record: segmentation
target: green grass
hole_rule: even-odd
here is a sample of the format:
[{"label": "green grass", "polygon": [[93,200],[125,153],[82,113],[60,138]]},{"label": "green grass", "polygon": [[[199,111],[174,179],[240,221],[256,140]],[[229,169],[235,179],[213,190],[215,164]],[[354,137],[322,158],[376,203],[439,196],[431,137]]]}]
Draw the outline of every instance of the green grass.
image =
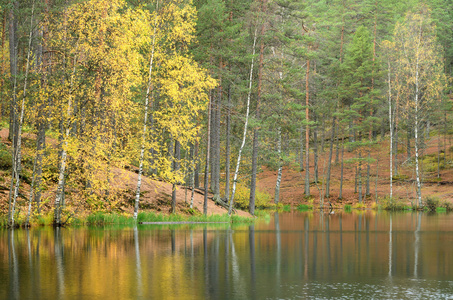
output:
[{"label": "green grass", "polygon": [[[207,216],[203,215],[189,216],[174,214],[167,215],[161,214],[157,214],[153,212],[140,212],[137,217],[137,222],[208,222],[220,222],[243,223],[253,223],[256,218],[248,217],[243,217],[235,215],[230,217],[228,214],[218,215],[211,215]],[[114,214],[99,212],[88,215],[86,220],[86,224],[91,225],[104,225],[117,224],[132,225],[136,223],[132,216]]]},{"label": "green grass", "polygon": [[313,205],[311,204],[300,204],[297,206],[297,210],[300,211],[304,211],[313,210]]},{"label": "green grass", "polygon": [[349,212],[353,211],[352,210],[352,206],[350,204],[346,204],[344,207],[344,211]]},{"label": "green grass", "polygon": [[[291,205],[282,205],[280,208],[280,206],[278,207],[278,211],[289,212],[291,211]],[[278,204],[280,205],[282,204]]]}]

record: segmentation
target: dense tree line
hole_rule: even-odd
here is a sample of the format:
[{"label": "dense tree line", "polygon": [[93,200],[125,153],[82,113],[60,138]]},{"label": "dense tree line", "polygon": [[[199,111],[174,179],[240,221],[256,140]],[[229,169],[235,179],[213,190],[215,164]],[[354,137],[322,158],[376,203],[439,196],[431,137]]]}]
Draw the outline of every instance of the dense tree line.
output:
[{"label": "dense tree line", "polygon": [[[390,138],[390,198],[392,194],[392,180],[403,160],[414,158],[419,204],[421,200],[421,180],[419,160],[430,126],[436,125],[446,138],[451,124],[450,80],[453,62],[453,1],[439,0],[427,2],[413,0],[379,1],[332,0],[328,1],[270,0],[233,1],[229,0],[77,1],[41,0],[1,1],[2,20],[1,35],[1,126],[8,127],[13,150],[8,218],[12,227],[23,168],[21,132],[25,126],[36,134],[34,149],[28,211],[41,211],[41,191],[52,183],[57,184],[53,201],[55,224],[60,225],[81,205],[105,209],[114,208],[119,196],[111,182],[114,168],[132,164],[138,168],[139,177],[135,197],[135,218],[139,209],[141,176],[160,178],[175,185],[184,184],[212,191],[216,202],[232,210],[236,187],[245,185],[250,191],[249,210],[254,215],[257,173],[263,164],[278,170],[274,198],[278,204],[283,164],[297,163],[305,178],[305,195],[310,196],[312,185],[322,189],[321,206],[325,198],[342,198],[343,171],[339,174],[341,185],[333,190],[330,184],[332,163],[344,165],[344,151],[353,151],[359,201],[371,194],[370,183],[373,161],[370,148],[386,135]],[[319,155],[328,150],[327,173],[319,174]],[[83,191],[83,200],[64,199],[74,189]],[[447,143],[445,138],[438,154],[446,162]],[[175,211],[176,196],[173,192],[172,206]],[[408,154],[403,159],[401,148]]]}]

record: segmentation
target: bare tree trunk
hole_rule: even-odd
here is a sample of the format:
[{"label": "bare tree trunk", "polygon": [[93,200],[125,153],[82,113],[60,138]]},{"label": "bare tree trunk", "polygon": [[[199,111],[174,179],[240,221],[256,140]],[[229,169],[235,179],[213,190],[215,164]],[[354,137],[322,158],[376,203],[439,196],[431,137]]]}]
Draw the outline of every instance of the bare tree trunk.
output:
[{"label": "bare tree trunk", "polygon": [[[221,116],[221,105],[222,93],[221,78],[218,89],[218,95],[216,103],[216,109],[215,113],[216,115],[214,131],[215,144],[214,151],[214,162],[215,170],[213,170],[213,176],[215,176],[214,181],[214,190],[213,188],[215,202],[220,200],[220,140],[221,132],[220,134]],[[221,61],[221,66],[223,63]]]},{"label": "bare tree trunk", "polygon": [[366,187],[366,191],[365,195],[368,196],[370,196],[371,195],[370,190],[370,164],[369,160],[371,159],[371,152],[372,151],[368,150],[368,154],[367,169]]},{"label": "bare tree trunk", "polygon": [[358,174],[358,180],[359,198],[359,203],[362,203],[362,184],[361,167],[362,166],[361,159],[361,152],[359,152],[359,157]]},{"label": "bare tree trunk", "polygon": [[335,164],[336,166],[339,162],[339,151],[340,153],[339,148],[340,148],[339,143],[339,126],[337,122],[336,125],[335,129],[337,133],[335,136],[336,149],[335,160]]},{"label": "bare tree trunk", "polygon": [[406,139],[407,143],[407,159],[410,159],[411,155],[411,148],[410,141],[411,133],[411,129],[409,124],[409,120],[406,122],[408,122],[407,127],[407,136],[406,134],[407,141]]},{"label": "bare tree trunk", "polygon": [[314,178],[314,182],[317,183],[318,183],[319,179],[318,174],[318,127],[317,125],[314,129],[313,133],[314,139]]},{"label": "bare tree trunk", "polygon": [[305,143],[306,143],[305,147],[306,151],[306,160],[305,181],[305,196],[308,197],[310,196],[310,184],[309,163],[309,80],[310,64],[310,60],[307,60],[306,77],[306,101],[305,106],[306,104],[305,112],[306,122]]},{"label": "bare tree trunk", "polygon": [[230,142],[231,120],[231,86],[229,86],[228,89],[228,101],[227,106],[226,127],[226,142],[225,169],[225,202],[229,202],[228,201],[230,194]]},{"label": "bare tree trunk", "polygon": [[277,179],[275,190],[274,203],[277,204],[279,203],[280,185],[281,185],[282,171],[283,162],[282,155],[282,146],[281,131],[281,127],[278,127],[277,131],[278,137],[277,149],[278,153],[279,161]]},{"label": "bare tree trunk", "polygon": [[379,170],[379,160],[377,160],[376,171],[375,188],[375,201],[377,204],[378,200],[378,186]]},{"label": "bare tree trunk", "polygon": [[[149,66],[149,72],[148,76],[147,89],[145,99],[145,105],[144,107],[145,111],[143,127],[142,139],[140,155],[139,170],[136,193],[135,198],[134,213],[133,217],[136,221],[137,219],[139,206],[141,185],[141,179],[143,171],[143,166],[145,145],[147,128],[148,114],[149,99],[151,84],[153,67],[155,47],[155,42],[157,22],[157,16],[156,14],[154,21],[152,44],[151,54]],[[158,9],[159,1],[157,1],[156,12]]]},{"label": "bare tree trunk", "polygon": [[[31,44],[32,40],[34,9],[34,1],[32,7],[31,23],[30,27],[28,47],[24,85],[23,96],[21,106],[17,136],[17,144],[13,147],[14,151],[14,156],[15,164],[14,162],[15,172],[15,186],[11,209],[8,215],[9,215],[8,226],[14,227],[14,218],[16,201],[19,193],[20,178],[21,164],[21,143],[22,139],[21,135],[23,123],[25,107],[25,102],[27,94],[27,86],[29,70],[30,66]],[[13,177],[11,180],[14,181]],[[30,203],[31,206],[31,200]]]},{"label": "bare tree trunk", "polygon": [[421,179],[419,163],[419,137],[418,132],[419,122],[418,118],[419,110],[419,104],[418,95],[419,91],[418,82],[418,71],[417,69],[416,84],[415,105],[415,124],[414,128],[415,132],[415,139],[414,144],[415,148],[415,152],[416,174],[417,190],[418,206],[420,207],[422,206],[421,189]]},{"label": "bare tree trunk", "polygon": [[301,136],[300,137],[300,159],[299,163],[300,167],[300,171],[304,171],[304,130],[302,126],[300,129]]},{"label": "bare tree trunk", "polygon": [[[180,154],[180,144],[178,140],[175,140],[174,145],[174,149],[173,166],[173,170],[175,173],[178,172],[179,168]],[[177,182],[174,182],[172,186],[172,212],[173,214],[176,213],[176,194]]]},{"label": "bare tree trunk", "polygon": [[[252,154],[252,170],[250,187],[249,208],[250,215],[254,215],[255,208],[256,188],[257,165],[259,145],[259,126],[254,129],[253,139]],[[263,73],[264,51],[264,43],[265,23],[264,20],[261,26],[261,30],[260,37],[261,35],[260,44],[260,56],[258,70],[258,87],[257,96],[256,115],[256,120],[259,121],[260,117],[260,105],[262,94],[262,81]],[[261,12],[265,13],[266,10],[265,5],[266,0],[261,0]]]},{"label": "bare tree trunk", "polygon": [[250,69],[249,84],[247,102],[246,118],[244,127],[243,138],[241,146],[239,150],[235,173],[234,175],[232,193],[229,204],[229,209],[228,214],[231,215],[233,207],[235,191],[236,190],[237,180],[241,160],[241,156],[243,149],[245,145],[248,123],[250,107],[250,101],[252,88],[253,78],[253,73],[255,50],[257,35],[257,29],[255,29],[254,36],[252,55],[252,60]]},{"label": "bare tree trunk", "polygon": [[13,1],[9,13],[9,37],[10,59],[10,67],[12,92],[12,96],[10,108],[10,122],[8,139],[13,142],[13,147],[15,147],[17,140],[17,101],[16,97],[17,77],[17,15],[16,11],[18,7],[17,1]]},{"label": "bare tree trunk", "polygon": [[340,182],[339,199],[342,199],[342,195],[344,172],[344,137],[342,138],[341,151],[341,167]]},{"label": "bare tree trunk", "polygon": [[212,108],[211,97],[209,98],[208,109],[207,135],[206,154],[205,170],[204,175],[204,187],[205,191],[204,194],[204,198],[203,211],[204,215],[207,215],[208,205],[209,175],[210,152],[211,138],[211,118]]},{"label": "bare tree trunk", "polygon": [[200,169],[199,150],[199,144],[198,139],[195,143],[194,155],[194,159],[196,163],[195,165],[194,174],[194,187],[196,188],[200,187],[200,181],[199,177]]},{"label": "bare tree trunk", "polygon": [[389,116],[389,125],[390,141],[389,145],[390,145],[389,165],[390,175],[389,182],[390,180],[390,199],[392,198],[393,192],[393,160],[392,162],[393,154],[393,134],[394,126],[393,128],[392,107],[392,94],[391,75],[391,71],[390,60],[388,60],[388,94]]},{"label": "bare tree trunk", "polygon": [[325,197],[328,198],[330,197],[330,184],[331,170],[333,151],[334,139],[335,135],[336,121],[336,117],[333,117],[332,122],[332,129],[330,143],[329,155],[328,164],[327,174],[326,183],[326,192]]}]

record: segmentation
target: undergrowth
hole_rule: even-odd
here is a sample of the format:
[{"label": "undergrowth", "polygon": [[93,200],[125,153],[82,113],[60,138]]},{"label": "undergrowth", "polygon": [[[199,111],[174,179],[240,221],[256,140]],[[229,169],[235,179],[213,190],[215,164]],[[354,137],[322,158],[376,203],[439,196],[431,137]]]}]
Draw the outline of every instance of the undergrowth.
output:
[{"label": "undergrowth", "polygon": [[[249,210],[249,205],[250,189],[242,184],[238,184],[235,192],[235,196],[234,200],[236,208],[244,210]],[[271,195],[265,192],[257,191],[255,197],[255,209],[263,209],[276,208],[276,204],[272,200]]]}]

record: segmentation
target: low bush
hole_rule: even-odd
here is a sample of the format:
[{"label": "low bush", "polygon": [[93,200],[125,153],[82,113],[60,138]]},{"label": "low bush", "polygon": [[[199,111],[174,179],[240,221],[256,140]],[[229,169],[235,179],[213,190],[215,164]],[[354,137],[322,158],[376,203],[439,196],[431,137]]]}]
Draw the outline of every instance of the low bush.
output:
[{"label": "low bush", "polygon": [[400,199],[388,197],[384,197],[386,198],[382,198],[378,201],[379,205],[379,208],[383,209],[383,210],[400,211],[407,209],[407,205],[402,201]]},{"label": "low bush", "polygon": [[353,205],[353,208],[356,209],[365,209],[366,207],[367,206],[363,203],[355,203],[357,204]]},{"label": "low bush", "polygon": [[[249,210],[249,205],[250,189],[244,185],[238,184],[236,188],[235,197],[234,199],[236,208],[244,210]],[[271,201],[271,197],[268,193],[259,191],[257,189],[256,193],[255,204],[255,208],[259,209],[263,209],[275,207],[275,204]]]},{"label": "low bush", "polygon": [[428,196],[423,199],[423,204],[425,209],[431,212],[436,212],[434,211],[440,212],[451,211],[453,210],[453,206],[451,202],[445,200],[441,200],[440,198],[432,196]]}]

